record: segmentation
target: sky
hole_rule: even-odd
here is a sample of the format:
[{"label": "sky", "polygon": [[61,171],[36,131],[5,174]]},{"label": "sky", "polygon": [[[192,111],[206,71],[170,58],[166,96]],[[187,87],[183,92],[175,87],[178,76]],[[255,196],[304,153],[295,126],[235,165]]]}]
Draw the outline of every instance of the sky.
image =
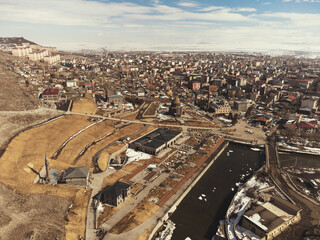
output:
[{"label": "sky", "polygon": [[96,49],[103,48],[110,50],[191,50],[224,51],[255,51],[270,52],[282,50],[320,52],[320,0],[201,0],[197,1],[191,0],[71,0],[0,0],[0,27],[2,37],[24,37],[39,44],[47,46],[55,46],[62,50]]}]

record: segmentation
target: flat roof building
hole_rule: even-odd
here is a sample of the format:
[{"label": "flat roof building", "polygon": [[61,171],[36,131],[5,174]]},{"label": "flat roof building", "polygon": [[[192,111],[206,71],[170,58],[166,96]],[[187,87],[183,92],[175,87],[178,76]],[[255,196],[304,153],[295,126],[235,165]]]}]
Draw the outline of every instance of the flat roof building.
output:
[{"label": "flat roof building", "polygon": [[174,130],[171,130],[167,128],[159,128],[141,137],[134,141],[129,144],[129,147],[137,151],[141,151],[150,154],[154,155],[158,155],[161,151],[173,145],[176,141],[182,134],[182,132]]}]

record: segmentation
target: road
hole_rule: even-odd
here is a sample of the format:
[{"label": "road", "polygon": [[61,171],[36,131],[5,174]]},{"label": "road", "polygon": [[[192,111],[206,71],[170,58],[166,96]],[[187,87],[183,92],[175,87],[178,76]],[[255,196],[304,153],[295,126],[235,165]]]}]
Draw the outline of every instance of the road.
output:
[{"label": "road", "polygon": [[195,126],[166,124],[162,124],[158,123],[148,122],[137,120],[130,120],[114,117],[109,117],[98,115],[86,114],[70,112],[65,112],[65,114],[69,114],[78,115],[96,118],[111,120],[115,121],[119,121],[127,123],[134,123],[138,124],[151,125],[159,127],[175,127],[182,128],[183,131],[187,133],[188,129],[192,129],[197,130],[195,129],[204,130],[209,130],[213,133],[219,135],[224,136],[231,139],[231,140],[234,138],[241,141],[246,142],[254,142],[262,146],[265,142],[265,135],[261,128],[254,128],[254,134],[246,134],[245,131],[246,128],[249,127],[251,128],[248,124],[243,121],[241,121],[234,126],[233,128],[237,129],[237,131],[232,135],[225,133],[221,132],[219,128],[213,127],[207,127]]}]

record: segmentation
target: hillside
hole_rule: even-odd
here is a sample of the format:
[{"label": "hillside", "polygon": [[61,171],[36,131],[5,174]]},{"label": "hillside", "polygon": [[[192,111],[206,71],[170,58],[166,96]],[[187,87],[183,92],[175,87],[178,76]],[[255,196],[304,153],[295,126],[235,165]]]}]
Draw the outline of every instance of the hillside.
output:
[{"label": "hillside", "polygon": [[37,44],[33,42],[26,39],[22,37],[0,37],[0,44],[19,44],[24,43]]},{"label": "hillside", "polygon": [[19,111],[35,109],[39,107],[39,101],[37,97],[37,93],[33,87],[20,85],[17,83],[26,81],[25,79],[19,75],[6,68],[7,64],[12,61],[14,57],[8,55],[0,51],[0,84],[1,88],[0,95],[0,111]]}]

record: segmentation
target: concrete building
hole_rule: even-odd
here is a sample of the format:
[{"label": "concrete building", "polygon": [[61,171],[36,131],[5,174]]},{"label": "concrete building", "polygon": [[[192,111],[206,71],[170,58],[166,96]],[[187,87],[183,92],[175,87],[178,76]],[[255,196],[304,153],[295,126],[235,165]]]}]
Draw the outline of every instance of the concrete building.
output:
[{"label": "concrete building", "polygon": [[172,100],[171,105],[169,109],[169,114],[176,117],[181,117],[183,113],[183,109],[182,108],[181,103],[178,97],[176,97],[176,98]]},{"label": "concrete building", "polygon": [[59,102],[61,98],[60,90],[57,88],[52,88],[44,90],[40,97],[43,100],[41,101],[48,102]]},{"label": "concrete building", "polygon": [[47,57],[49,53],[47,52],[49,51],[42,49],[44,50],[39,50],[31,52],[33,53],[28,54],[28,58],[33,61],[39,61],[44,59],[46,55]]},{"label": "concrete building", "polygon": [[29,47],[15,47],[17,48],[12,48],[12,55],[15,56],[21,57],[26,56],[31,53],[32,53],[32,49]]},{"label": "concrete building", "polygon": [[231,108],[227,100],[223,99],[220,99],[210,102],[210,109],[212,109],[215,114],[218,115],[222,114],[226,115],[230,113],[231,112]]},{"label": "concrete building", "polygon": [[249,107],[251,106],[251,102],[247,101],[235,101],[234,104],[234,108],[238,111],[246,112]]},{"label": "concrete building", "polygon": [[54,54],[56,55],[45,56],[44,58],[44,62],[49,63],[47,64],[52,64],[60,61],[60,55],[58,54]]},{"label": "concrete building", "polygon": [[114,93],[116,94],[111,94],[107,93],[106,95],[107,101],[110,105],[119,106],[120,106],[124,103],[124,99],[123,95],[119,92]]},{"label": "concrete building", "polygon": [[318,98],[314,97],[315,98],[311,98],[303,99],[301,102],[300,109],[298,110],[302,111],[311,112],[312,110],[316,110],[317,108],[318,102]]},{"label": "concrete building", "polygon": [[61,182],[64,183],[72,185],[86,185],[88,184],[89,176],[89,171],[90,167],[88,166],[84,166],[86,167],[69,167],[64,173],[61,179]]},{"label": "concrete building", "polygon": [[117,181],[117,182],[110,186],[104,189],[98,194],[100,198],[100,202],[104,204],[107,204],[112,205],[117,207],[118,206],[123,203],[128,196],[130,196],[130,193],[131,185],[127,183],[121,181]]},{"label": "concrete building", "polygon": [[167,128],[159,128],[141,137],[134,141],[129,144],[129,148],[131,148],[137,151],[141,151],[150,154],[154,155],[158,155],[160,152],[169,147],[175,144],[176,140],[181,136],[182,136],[182,132],[174,130],[171,130]]},{"label": "concrete building", "polygon": [[79,80],[75,79],[70,79],[72,80],[67,80],[66,82],[66,86],[69,87],[78,87]]},{"label": "concrete building", "polygon": [[319,93],[320,93],[320,80],[317,84],[316,92]]},{"label": "concrete building", "polygon": [[279,197],[267,195],[268,200],[261,205],[252,204],[242,217],[240,224],[241,226],[255,234],[260,237],[260,240],[268,240],[274,238],[284,231],[291,225],[300,221],[301,217],[300,215],[301,209],[287,201]]}]

